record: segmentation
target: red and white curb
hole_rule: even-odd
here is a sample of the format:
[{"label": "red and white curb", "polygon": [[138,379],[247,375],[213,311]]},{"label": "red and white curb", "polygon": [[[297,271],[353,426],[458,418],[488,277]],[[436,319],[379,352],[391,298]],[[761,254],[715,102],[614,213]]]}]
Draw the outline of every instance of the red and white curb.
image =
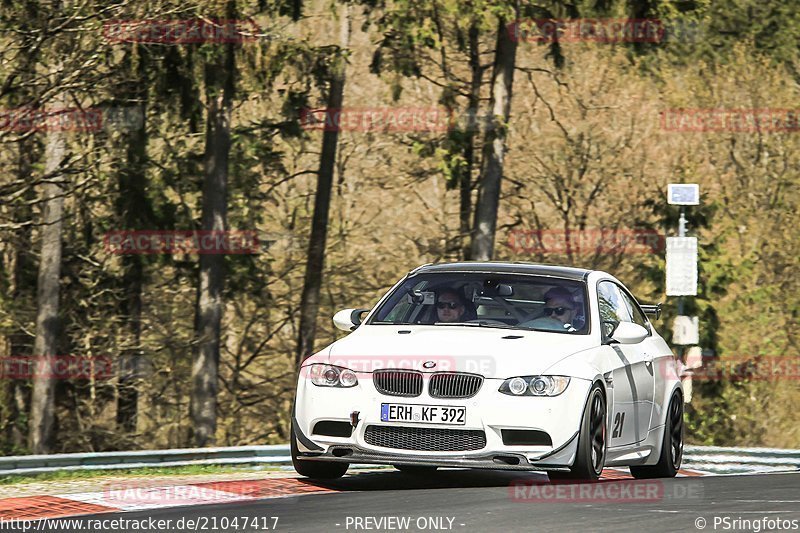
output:
[{"label": "red and white curb", "polygon": [[282,498],[306,494],[329,493],[339,491],[317,485],[307,480],[295,478],[273,478],[260,480],[223,481],[167,486],[147,486],[145,482],[118,482],[110,484],[102,491],[66,494],[55,496],[36,496],[4,499],[0,500],[0,518],[7,519],[29,520],[114,512],[124,512],[175,507],[250,501],[268,498]]},{"label": "red and white curb", "polygon": [[[47,495],[4,499],[0,500],[0,520],[31,520],[116,512],[125,512],[176,507],[238,502],[313,494],[344,492],[342,490],[321,486],[309,480],[300,478],[270,478],[259,480],[221,481],[161,486],[152,486],[153,481],[121,481],[109,484],[101,491],[66,494],[55,496]],[[608,480],[633,479],[626,470],[606,469],[601,479]],[[679,477],[693,477],[706,475],[704,473],[690,470],[680,470]]]}]

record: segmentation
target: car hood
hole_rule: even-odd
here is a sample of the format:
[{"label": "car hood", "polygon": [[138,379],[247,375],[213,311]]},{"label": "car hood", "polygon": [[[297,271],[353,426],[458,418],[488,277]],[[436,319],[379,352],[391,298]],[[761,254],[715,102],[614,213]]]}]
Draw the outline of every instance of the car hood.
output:
[{"label": "car hood", "polygon": [[352,369],[358,372],[369,372],[383,368],[399,368],[419,370],[423,372],[454,371],[477,373],[489,378],[503,379],[519,375],[537,375],[565,357],[593,347],[595,342],[591,335],[572,335],[559,333],[465,326],[397,326],[372,325],[361,327],[346,337],[337,341],[305,362],[323,362]]}]

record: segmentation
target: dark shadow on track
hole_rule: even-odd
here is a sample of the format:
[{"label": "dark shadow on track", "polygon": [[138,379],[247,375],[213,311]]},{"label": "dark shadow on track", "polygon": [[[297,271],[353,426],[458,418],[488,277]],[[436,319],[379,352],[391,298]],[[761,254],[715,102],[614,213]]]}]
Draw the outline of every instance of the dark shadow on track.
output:
[{"label": "dark shadow on track", "polygon": [[[442,469],[422,475],[406,473],[389,469],[380,471],[352,472],[337,480],[314,480],[301,478],[302,482],[315,486],[344,492],[361,491],[410,490],[491,487],[505,487],[518,484],[550,484],[546,473],[512,471],[469,469]],[[556,484],[577,484],[588,483],[588,481],[560,481]],[[621,481],[617,479],[602,479],[590,483],[603,483]],[[625,482],[634,482],[632,478]]]}]

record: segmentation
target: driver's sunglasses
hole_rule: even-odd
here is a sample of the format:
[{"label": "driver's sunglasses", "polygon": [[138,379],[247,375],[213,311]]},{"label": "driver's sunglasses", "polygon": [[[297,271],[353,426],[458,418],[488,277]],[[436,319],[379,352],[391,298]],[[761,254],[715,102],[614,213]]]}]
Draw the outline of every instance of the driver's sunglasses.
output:
[{"label": "driver's sunglasses", "polygon": [[463,305],[458,302],[438,302],[437,305],[437,309],[443,310],[448,308],[452,310],[454,310],[462,306]]},{"label": "driver's sunglasses", "polygon": [[566,312],[572,310],[572,308],[566,307],[545,307],[543,311],[545,316],[549,316],[553,314],[560,316]]}]

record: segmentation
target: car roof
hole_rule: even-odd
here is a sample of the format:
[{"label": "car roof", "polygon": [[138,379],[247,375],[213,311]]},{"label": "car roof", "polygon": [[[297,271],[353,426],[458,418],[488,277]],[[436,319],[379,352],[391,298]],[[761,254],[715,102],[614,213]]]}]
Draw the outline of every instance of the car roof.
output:
[{"label": "car roof", "polygon": [[570,267],[530,263],[524,262],[464,261],[460,262],[427,264],[410,271],[410,275],[424,273],[447,272],[480,272],[536,275],[556,277],[573,280],[585,281],[593,270]]}]

